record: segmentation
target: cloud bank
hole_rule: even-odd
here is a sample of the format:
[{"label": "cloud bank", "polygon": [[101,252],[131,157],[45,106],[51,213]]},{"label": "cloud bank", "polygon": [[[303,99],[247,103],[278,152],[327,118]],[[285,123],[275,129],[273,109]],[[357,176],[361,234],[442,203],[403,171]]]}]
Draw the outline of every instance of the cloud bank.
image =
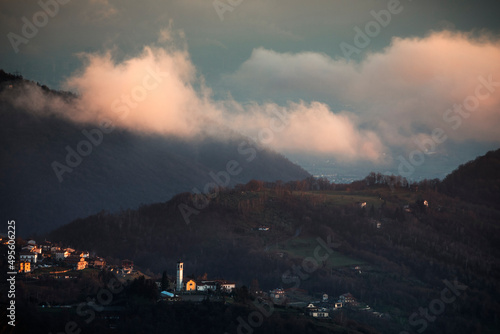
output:
[{"label": "cloud bank", "polygon": [[[245,91],[254,93],[253,98],[262,99],[295,96],[299,98],[314,95],[333,104],[340,104],[357,116],[359,125],[374,132],[386,146],[409,149],[416,146],[415,141],[429,136],[434,128],[443,128],[449,138],[457,142],[469,140],[478,141],[500,141],[500,133],[497,129],[500,125],[500,43],[498,39],[488,35],[442,31],[434,32],[423,38],[394,38],[391,44],[381,52],[368,54],[361,63],[349,62],[343,59],[333,59],[324,54],[311,52],[294,53],[280,53],[261,48],[255,49],[249,59],[242,64],[238,70],[225,76],[221,82],[235,91],[244,86]],[[473,101],[479,85],[483,85],[479,90],[484,98],[474,105]],[[454,106],[464,105],[471,102],[470,109],[462,114]]]},{"label": "cloud bank", "polygon": [[78,94],[77,102],[69,106],[58,99],[43,102],[40,92],[33,91],[29,101],[36,101],[36,107],[19,101],[29,108],[40,110],[48,106],[60,114],[76,122],[97,124],[106,121],[120,128],[138,132],[174,136],[194,140],[206,135],[228,137],[221,126],[251,137],[258,143],[284,153],[294,152],[325,153],[332,154],[347,160],[367,160],[376,161],[384,148],[376,133],[358,128],[358,118],[349,112],[333,112],[328,105],[317,102],[290,103],[281,106],[274,103],[257,103],[241,104],[231,98],[216,101],[212,98],[210,89],[206,87],[202,77],[198,75],[186,48],[175,46],[178,42],[173,41],[175,34],[162,31],[160,37],[170,45],[162,47],[147,47],[137,56],[123,60],[115,60],[112,51],[101,54],[82,54],[85,65],[65,82],[65,88]]},{"label": "cloud bank", "polygon": [[[432,33],[424,38],[396,38],[383,52],[368,54],[361,63],[348,62],[343,59],[333,59],[324,54],[310,52],[298,53],[280,53],[261,48],[255,49],[248,60],[243,63],[239,69],[223,78],[223,82],[235,89],[246,89],[250,100],[265,92],[268,101],[283,94],[296,95],[296,101],[279,104],[272,102],[253,102],[243,104],[230,97],[216,100],[191,61],[182,33],[173,32],[170,28],[161,31],[159,41],[167,45],[145,47],[137,56],[118,60],[111,51],[101,54],[84,54],[85,66],[66,81],[65,88],[79,93],[77,105],[67,106],[60,101],[40,102],[41,96],[34,94],[30,108],[51,105],[60,113],[77,122],[96,123],[109,119],[115,126],[133,131],[173,136],[194,140],[206,135],[225,137],[222,125],[283,153],[307,153],[332,156],[344,161],[368,161],[380,163],[391,149],[409,150],[432,138],[433,131],[438,128],[452,141],[500,142],[500,45],[498,40],[484,35],[476,36],[446,31]],[[304,98],[319,92],[344,107],[333,111],[329,104]]]}]

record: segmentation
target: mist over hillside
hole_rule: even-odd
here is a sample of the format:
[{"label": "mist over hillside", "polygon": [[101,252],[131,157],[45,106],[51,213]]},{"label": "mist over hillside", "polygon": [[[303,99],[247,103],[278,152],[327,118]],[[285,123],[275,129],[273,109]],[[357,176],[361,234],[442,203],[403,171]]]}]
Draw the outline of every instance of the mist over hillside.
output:
[{"label": "mist over hillside", "polygon": [[[167,200],[177,193],[197,189],[203,193],[215,185],[232,186],[257,178],[263,180],[296,180],[310,176],[307,172],[281,155],[259,146],[251,140],[223,127],[216,128],[221,135],[216,137],[208,135],[201,140],[195,138],[191,140],[158,135],[135,133],[117,128],[98,127],[94,124],[75,123],[51,112],[52,105],[41,105],[36,96],[55,96],[69,105],[78,97],[69,93],[57,92],[1,71],[0,107],[1,157],[0,183],[3,189],[1,209],[8,218],[18,221],[18,234],[28,234],[46,232],[80,217],[84,217],[103,210],[114,211],[124,208],[135,208],[142,204]],[[36,107],[39,112],[31,112],[32,105]],[[227,174],[230,166],[231,175]]]}]

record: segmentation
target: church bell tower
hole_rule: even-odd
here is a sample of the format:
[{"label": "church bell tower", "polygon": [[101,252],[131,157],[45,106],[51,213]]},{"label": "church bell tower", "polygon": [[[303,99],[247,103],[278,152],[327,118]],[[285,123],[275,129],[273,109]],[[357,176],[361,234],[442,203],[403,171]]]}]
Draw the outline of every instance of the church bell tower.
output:
[{"label": "church bell tower", "polygon": [[183,262],[179,261],[177,263],[177,272],[176,289],[177,291],[181,291],[183,286]]}]

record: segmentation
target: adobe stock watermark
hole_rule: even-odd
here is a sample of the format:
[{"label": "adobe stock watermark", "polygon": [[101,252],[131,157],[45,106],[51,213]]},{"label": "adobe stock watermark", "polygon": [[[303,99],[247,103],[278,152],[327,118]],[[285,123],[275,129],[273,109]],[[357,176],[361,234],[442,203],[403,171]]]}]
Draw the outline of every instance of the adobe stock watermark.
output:
[{"label": "adobe stock watermark", "polygon": [[215,10],[221,21],[225,20],[224,19],[224,13],[229,11],[230,12],[231,12],[243,2],[243,0],[214,0],[213,2],[213,6]]},{"label": "adobe stock watermark", "polygon": [[[264,321],[264,317],[268,318],[272,315],[274,311],[274,307],[272,303],[260,302],[256,299],[252,303],[256,310],[252,311],[248,316],[246,321],[240,315],[237,319],[238,323],[237,332],[239,334],[252,334],[255,328],[261,327]],[[228,334],[226,331],[224,334]]]},{"label": "adobe stock watermark", "polygon": [[357,26],[353,28],[355,35],[353,39],[353,45],[346,42],[341,42],[339,45],[345,59],[349,61],[351,56],[354,54],[359,55],[361,51],[369,46],[373,38],[375,38],[379,35],[383,28],[386,28],[390,23],[393,16],[401,13],[404,8],[399,0],[389,0],[387,3],[387,9],[382,9],[378,11],[372,10],[371,9],[370,14],[374,19],[366,23],[363,30]]},{"label": "adobe stock watermark", "polygon": [[[495,91],[497,87],[500,87],[500,82],[494,82],[491,73],[486,80],[482,75],[478,77],[479,84],[475,88],[474,93],[466,97],[461,104],[454,104],[452,108],[447,109],[443,114],[442,119],[446,123],[454,130],[459,129],[463,123],[463,119],[469,118],[472,112],[476,111],[480,105],[482,101],[488,99]],[[446,141],[448,137],[445,130],[437,126],[431,133],[431,137],[421,141],[416,139],[415,142],[418,148],[409,153],[408,158],[404,158],[401,154],[396,158],[400,163],[398,167],[398,172],[400,176],[407,177],[412,176],[417,167],[421,166],[426,161],[426,156],[435,151],[438,146]]]},{"label": "adobe stock watermark", "polygon": [[[60,183],[64,181],[63,174],[70,173],[82,163],[84,158],[88,156],[92,153],[94,148],[102,144],[105,134],[109,134],[114,131],[115,127],[113,121],[107,118],[102,118],[97,127],[90,130],[86,129],[82,130],[82,135],[86,138],[78,142],[74,148],[68,145],[65,148],[67,152],[64,163],[57,161],[52,161],[51,166],[57,178]],[[134,86],[128,94],[123,94],[112,102],[110,107],[113,112],[117,114],[118,120],[123,120],[129,115],[130,111],[138,107],[139,103],[143,101],[147,98],[149,92],[157,89],[164,79],[169,76],[169,72],[161,72],[157,69],[156,71],[148,67],[146,70],[146,74],[143,78],[141,84]]]},{"label": "adobe stock watermark", "polygon": [[338,244],[334,243],[331,236],[329,235],[325,242],[321,237],[315,238],[319,245],[313,250],[313,256],[304,258],[300,266],[293,264],[292,268],[283,273],[282,278],[282,282],[285,284],[294,284],[290,289],[295,290],[299,288],[302,281],[309,279],[314,272],[320,268],[320,264],[328,259],[334,252],[331,248],[337,248]]},{"label": "adobe stock watermark", "polygon": [[[76,314],[83,319],[84,324],[90,324],[96,317],[96,312],[100,312],[103,311],[105,306],[110,305],[113,300],[113,296],[123,291],[127,284],[127,282],[122,283],[115,277],[110,279],[105,288],[99,289],[95,298],[87,298],[87,302],[81,302],[76,309]],[[68,334],[81,333],[83,328],[75,321],[68,321],[65,325],[64,330],[55,334]],[[52,334],[52,332],[48,333]]]},{"label": "adobe stock watermark", "polygon": [[18,47],[22,44],[28,44],[30,40],[37,36],[39,30],[47,25],[51,18],[54,18],[59,12],[61,5],[67,4],[70,0],[41,0],[37,2],[41,9],[41,10],[34,13],[31,20],[24,16],[20,19],[23,23],[21,30],[21,35],[11,32],[6,35],[13,49],[16,54],[20,51]]},{"label": "adobe stock watermark", "polygon": [[[428,308],[424,308],[420,307],[417,312],[411,314],[408,319],[410,326],[417,327],[416,332],[421,333],[427,329],[429,322],[434,322],[440,314],[441,315],[446,309],[446,304],[450,304],[454,302],[461,293],[467,289],[467,286],[459,284],[456,280],[452,283],[444,279],[444,283],[447,287],[442,290],[439,298],[434,299],[429,303]],[[410,334],[408,331],[401,331],[400,334]]]},{"label": "adobe stock watermark", "polygon": [[16,220],[7,220],[8,230],[8,239],[7,246],[8,250],[7,255],[7,261],[8,265],[6,274],[10,277],[6,279],[9,287],[7,292],[7,296],[9,301],[5,304],[9,305],[6,309],[7,317],[8,319],[7,324],[13,327],[17,326],[16,325],[16,278],[17,272],[15,263],[17,255],[16,254]]},{"label": "adobe stock watermark", "polygon": [[[206,183],[203,188],[203,193],[196,186],[192,190],[195,196],[192,207],[185,203],[178,204],[178,208],[186,224],[190,224],[190,216],[197,215],[208,206],[210,200],[217,197],[221,188],[227,187],[230,183],[232,177],[238,176],[244,170],[240,162],[236,160],[231,160],[226,163],[225,169],[217,172],[209,172],[209,177],[213,180]],[[269,126],[260,130],[255,138],[251,138],[254,145],[247,140],[243,140],[238,146],[237,150],[240,156],[243,156],[248,163],[252,162],[257,156],[257,151],[264,149],[265,145],[269,145],[274,139],[274,134],[283,131],[288,124],[287,115],[276,110],[271,111],[275,117],[270,120]]]}]

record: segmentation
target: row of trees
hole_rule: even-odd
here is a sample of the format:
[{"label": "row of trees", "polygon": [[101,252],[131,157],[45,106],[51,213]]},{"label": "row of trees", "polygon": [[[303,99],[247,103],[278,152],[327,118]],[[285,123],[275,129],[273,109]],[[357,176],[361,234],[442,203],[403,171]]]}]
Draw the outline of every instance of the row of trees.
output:
[{"label": "row of trees", "polygon": [[427,189],[437,190],[441,183],[440,179],[426,179],[416,182],[409,182],[406,178],[399,175],[390,175],[372,172],[363,179],[347,184],[337,184],[324,177],[309,177],[303,180],[295,181],[290,181],[285,183],[281,181],[271,182],[267,182],[255,180],[251,180],[246,184],[240,184],[235,186],[234,190],[239,191],[260,191],[264,189],[271,189],[277,191],[305,191],[344,190],[349,189],[354,191],[369,188],[374,188],[382,186],[394,189],[429,190]]}]

